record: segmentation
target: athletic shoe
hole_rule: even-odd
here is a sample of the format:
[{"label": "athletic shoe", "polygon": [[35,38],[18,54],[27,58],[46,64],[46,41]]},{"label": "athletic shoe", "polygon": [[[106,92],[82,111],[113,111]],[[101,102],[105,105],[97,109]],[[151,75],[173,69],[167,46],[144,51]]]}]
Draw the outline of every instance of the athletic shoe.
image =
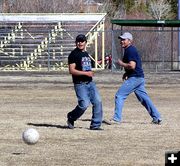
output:
[{"label": "athletic shoe", "polygon": [[112,125],[115,124],[119,125],[121,123],[118,121],[113,120],[115,119],[112,119],[108,120],[103,120],[103,124],[104,123],[108,125]]},{"label": "athletic shoe", "polygon": [[74,121],[70,121],[68,118],[67,123],[69,129],[74,129]]},{"label": "athletic shoe", "polygon": [[162,121],[161,119],[155,120],[153,118],[152,123],[153,124],[155,124],[160,125]]},{"label": "athletic shoe", "polygon": [[96,130],[100,131],[105,130],[99,127],[90,127],[90,130]]}]

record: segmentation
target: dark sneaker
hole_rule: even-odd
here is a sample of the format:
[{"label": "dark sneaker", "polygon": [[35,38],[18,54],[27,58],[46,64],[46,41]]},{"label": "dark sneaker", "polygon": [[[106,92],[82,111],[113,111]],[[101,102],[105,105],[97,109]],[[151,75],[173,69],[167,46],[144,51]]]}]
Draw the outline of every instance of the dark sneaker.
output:
[{"label": "dark sneaker", "polygon": [[70,121],[68,118],[67,123],[69,129],[74,129],[74,121]]},{"label": "dark sneaker", "polygon": [[99,127],[90,127],[90,130],[98,130],[100,131],[105,130]]},{"label": "dark sneaker", "polygon": [[163,120],[159,119],[157,120],[152,120],[152,124],[155,124],[160,125],[162,121]]}]

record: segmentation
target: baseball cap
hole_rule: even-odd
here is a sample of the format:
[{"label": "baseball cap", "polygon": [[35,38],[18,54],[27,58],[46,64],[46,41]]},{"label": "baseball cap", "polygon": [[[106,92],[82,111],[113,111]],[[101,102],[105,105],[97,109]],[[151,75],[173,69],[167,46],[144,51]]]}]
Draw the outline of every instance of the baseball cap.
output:
[{"label": "baseball cap", "polygon": [[87,39],[85,35],[81,34],[79,34],[76,38],[76,42],[82,42],[87,41]]},{"label": "baseball cap", "polygon": [[131,33],[127,32],[126,32],[122,35],[118,36],[119,39],[126,39],[133,40],[133,37]]}]

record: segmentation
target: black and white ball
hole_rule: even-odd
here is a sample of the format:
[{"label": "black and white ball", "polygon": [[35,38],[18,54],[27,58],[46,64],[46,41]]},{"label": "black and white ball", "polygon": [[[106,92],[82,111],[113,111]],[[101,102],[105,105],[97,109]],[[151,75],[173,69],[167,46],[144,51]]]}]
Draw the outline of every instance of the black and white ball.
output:
[{"label": "black and white ball", "polygon": [[23,141],[27,144],[32,145],[37,143],[39,139],[39,134],[37,130],[33,128],[29,128],[27,129],[22,133],[22,137]]}]

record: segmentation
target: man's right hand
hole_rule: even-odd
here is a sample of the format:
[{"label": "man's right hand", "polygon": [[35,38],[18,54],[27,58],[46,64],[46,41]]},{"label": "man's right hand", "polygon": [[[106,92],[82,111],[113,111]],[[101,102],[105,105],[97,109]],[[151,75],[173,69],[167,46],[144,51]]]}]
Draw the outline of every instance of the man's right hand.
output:
[{"label": "man's right hand", "polygon": [[123,81],[128,79],[128,77],[126,73],[124,73],[122,79]]},{"label": "man's right hand", "polygon": [[94,76],[94,72],[92,71],[85,71],[85,75],[89,77],[93,77]]}]

